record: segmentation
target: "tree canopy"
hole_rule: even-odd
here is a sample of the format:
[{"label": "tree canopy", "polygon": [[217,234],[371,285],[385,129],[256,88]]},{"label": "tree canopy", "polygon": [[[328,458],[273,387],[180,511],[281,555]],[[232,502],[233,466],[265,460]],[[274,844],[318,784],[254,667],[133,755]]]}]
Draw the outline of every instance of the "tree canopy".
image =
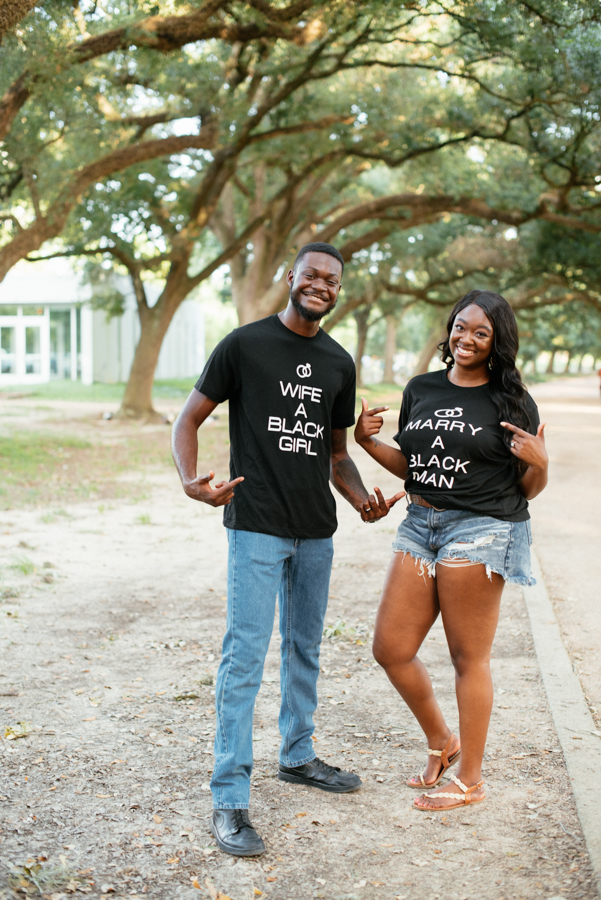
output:
[{"label": "tree canopy", "polygon": [[[229,263],[239,320],[243,323],[277,310],[286,299],[285,272],[300,244],[317,237],[335,242],[351,265],[342,310],[360,309],[359,289],[390,309],[426,290],[425,302],[439,304],[469,276],[448,276],[434,249],[414,282],[407,281],[415,248],[405,239],[419,226],[432,248],[448,228],[454,229],[452,254],[464,246],[467,262],[455,267],[506,286],[517,304],[567,293],[594,304],[597,281],[592,257],[601,228],[600,81],[601,15],[597,2],[451,2],[372,0],[328,3],[219,0],[98,4],[49,0],[10,26],[3,40],[0,82],[0,197],[4,203],[0,279],[19,260],[64,252],[108,259],[130,272],[143,331],[123,405],[132,414],[150,413],[152,380],[160,345],[176,309],[192,289],[224,263]],[[161,279],[164,290],[153,308],[146,301],[145,280]],[[495,236],[501,224],[515,229],[518,240],[501,244]],[[381,258],[377,274],[362,275],[365,254]],[[471,253],[494,261],[483,269],[469,268]]]}]

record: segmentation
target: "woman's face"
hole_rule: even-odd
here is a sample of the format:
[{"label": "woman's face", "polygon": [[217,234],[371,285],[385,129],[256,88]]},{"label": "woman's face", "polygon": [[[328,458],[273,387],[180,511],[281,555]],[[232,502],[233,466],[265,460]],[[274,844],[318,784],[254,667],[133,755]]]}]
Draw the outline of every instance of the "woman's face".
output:
[{"label": "woman's face", "polygon": [[491,322],[479,306],[472,304],[466,307],[458,313],[454,321],[449,340],[450,351],[457,366],[472,370],[486,366],[493,349],[493,327]]}]

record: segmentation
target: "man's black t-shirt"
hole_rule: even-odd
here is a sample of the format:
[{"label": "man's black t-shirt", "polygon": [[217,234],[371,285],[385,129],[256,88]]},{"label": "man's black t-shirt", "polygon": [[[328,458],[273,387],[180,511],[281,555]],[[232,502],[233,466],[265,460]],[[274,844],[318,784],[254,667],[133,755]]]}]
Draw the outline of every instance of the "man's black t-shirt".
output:
[{"label": "man's black t-shirt", "polygon": [[[470,388],[456,386],[448,379],[446,369],[411,379],[404,392],[399,421],[399,432],[394,436],[409,464],[405,488],[408,493],[417,494],[435,507],[473,512],[513,522],[529,519],[528,504],[518,487],[513,457],[503,439],[503,430],[487,384]],[[524,403],[535,433],[539,423],[538,409],[529,394],[525,394]]]},{"label": "man's black t-shirt", "polygon": [[245,480],[236,487],[234,499],[224,510],[224,524],[230,528],[293,538],[326,538],[333,534],[337,526],[334,498],[329,487],[331,429],[347,428],[354,424],[355,386],[355,368],[351,356],[321,329],[312,338],[300,336],[286,327],[276,314],[235,330],[216,346],[195,388],[217,403],[229,400],[230,432],[230,478],[244,476]]}]

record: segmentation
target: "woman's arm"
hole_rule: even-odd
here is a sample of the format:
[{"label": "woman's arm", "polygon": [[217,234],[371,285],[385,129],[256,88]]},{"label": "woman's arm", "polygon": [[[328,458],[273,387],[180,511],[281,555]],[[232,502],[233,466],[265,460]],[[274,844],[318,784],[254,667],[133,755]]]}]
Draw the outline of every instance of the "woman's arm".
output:
[{"label": "woman's arm", "polygon": [[548,455],[545,447],[544,432],[545,424],[539,425],[535,436],[507,422],[500,422],[501,426],[513,432],[510,450],[515,456],[527,463],[528,467],[518,483],[518,487],[527,500],[534,499],[545,487],[548,480]]},{"label": "woman's arm", "polygon": [[362,404],[362,411],[355,428],[354,435],[356,442],[383,467],[399,478],[405,480],[408,469],[408,464],[400,449],[387,445],[375,437],[379,432],[383,424],[383,418],[377,414],[388,409],[389,407],[375,408],[369,411],[367,402],[365,398],[361,398]]}]

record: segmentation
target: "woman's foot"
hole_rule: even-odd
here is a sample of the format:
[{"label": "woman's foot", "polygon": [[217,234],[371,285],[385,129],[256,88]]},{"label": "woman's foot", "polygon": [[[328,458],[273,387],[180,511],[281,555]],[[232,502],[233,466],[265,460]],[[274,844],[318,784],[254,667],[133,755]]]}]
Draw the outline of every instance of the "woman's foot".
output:
[{"label": "woman's foot", "polygon": [[415,799],[413,805],[417,809],[423,811],[443,811],[468,805],[485,800],[484,784],[483,780],[476,782],[469,786],[465,784],[457,777],[452,775],[450,784],[441,785],[436,789],[423,794]]},{"label": "woman's foot", "polygon": [[412,776],[405,782],[410,788],[419,789],[426,787],[433,787],[440,782],[446,770],[458,760],[460,753],[460,743],[459,738],[452,733],[447,740],[445,746],[441,749],[436,750],[428,749],[428,760],[425,770],[419,775]]}]

